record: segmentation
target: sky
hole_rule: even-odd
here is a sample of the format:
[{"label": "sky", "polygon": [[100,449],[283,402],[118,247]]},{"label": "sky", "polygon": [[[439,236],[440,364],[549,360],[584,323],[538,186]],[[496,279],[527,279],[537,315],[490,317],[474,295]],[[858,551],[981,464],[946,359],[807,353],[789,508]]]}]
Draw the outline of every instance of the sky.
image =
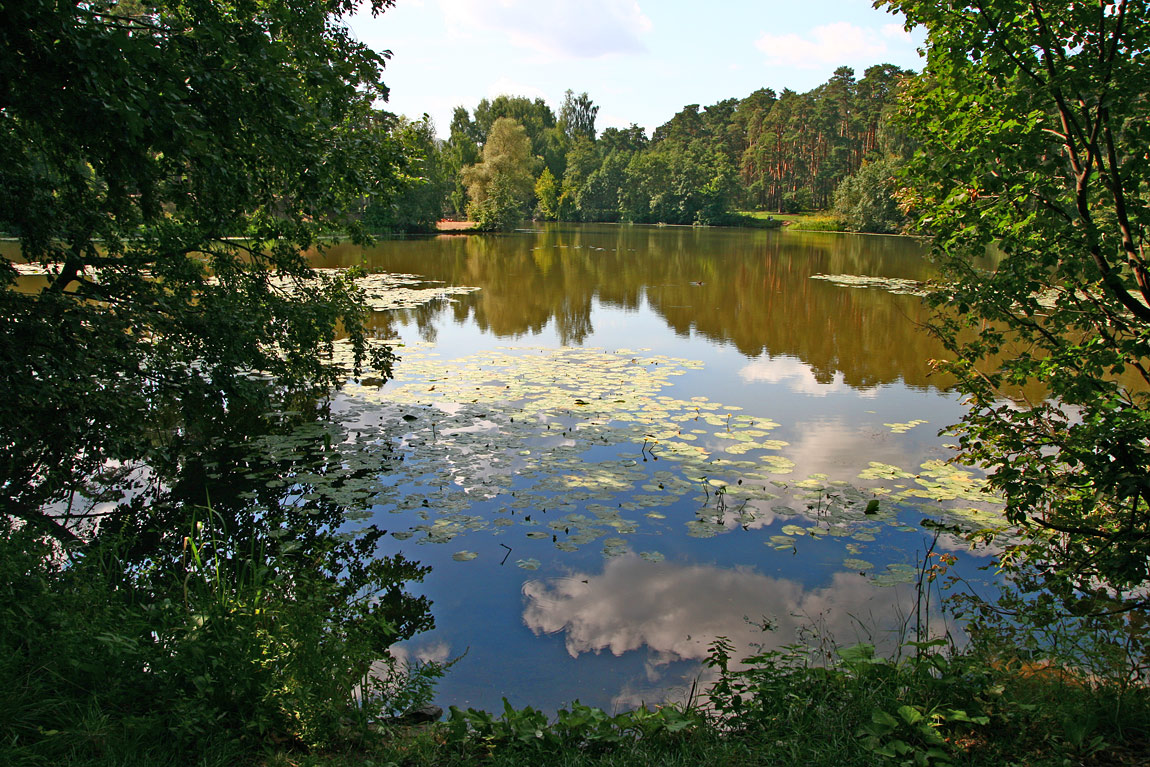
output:
[{"label": "sky", "polygon": [[383,79],[391,90],[387,110],[413,118],[429,113],[441,137],[447,138],[453,107],[464,106],[471,111],[480,100],[504,94],[543,98],[557,114],[566,90],[587,92],[599,109],[596,128],[627,127],[634,122],[651,132],[688,104],[710,105],[726,98],[742,98],[761,87],[805,92],[826,81],[837,66],[852,66],[860,79],[867,66],[885,62],[919,71],[922,34],[904,32],[901,18],[873,9],[869,0],[714,0],[708,3],[674,0],[396,0],[396,6],[375,18],[361,11],[347,21],[356,38],[377,50],[392,51]]}]

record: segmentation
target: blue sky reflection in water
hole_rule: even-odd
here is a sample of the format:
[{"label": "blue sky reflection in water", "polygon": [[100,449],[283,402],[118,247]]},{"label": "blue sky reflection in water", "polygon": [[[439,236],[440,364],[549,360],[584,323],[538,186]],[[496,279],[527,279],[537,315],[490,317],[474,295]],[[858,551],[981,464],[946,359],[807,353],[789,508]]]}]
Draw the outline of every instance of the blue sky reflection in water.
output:
[{"label": "blue sky reflection in water", "polygon": [[[497,708],[501,697],[550,710],[575,699],[610,708],[682,698],[714,637],[727,635],[744,651],[808,640],[892,642],[914,606],[910,577],[931,539],[919,524],[925,514],[970,527],[994,523],[996,507],[970,473],[944,463],[951,454],[936,431],[960,417],[959,399],[930,377],[926,360],[943,354],[916,326],[923,312],[917,297],[811,278],[830,274],[918,280],[931,274],[916,243],[907,239],[757,231],[595,226],[554,226],[506,237],[448,237],[387,241],[364,253],[336,248],[320,265],[366,264],[369,270],[410,275],[422,287],[469,286],[480,290],[375,315],[380,334],[402,340],[395,381],[382,388],[349,384],[340,405],[362,419],[385,422],[404,459],[371,510],[397,550],[434,567],[423,591],[432,598],[439,629],[401,648],[410,657],[441,660],[468,652],[439,686],[443,704]],[[986,557],[946,538],[939,546],[960,555],[958,571],[974,579]]]}]

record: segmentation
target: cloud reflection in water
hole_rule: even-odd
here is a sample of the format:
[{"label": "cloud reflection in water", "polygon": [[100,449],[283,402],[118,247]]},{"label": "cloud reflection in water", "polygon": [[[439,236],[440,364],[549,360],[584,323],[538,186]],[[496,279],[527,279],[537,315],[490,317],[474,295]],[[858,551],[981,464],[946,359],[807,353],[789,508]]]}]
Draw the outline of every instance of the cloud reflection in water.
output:
[{"label": "cloud reflection in water", "polygon": [[[615,700],[616,705],[631,706],[668,698],[668,693],[700,676],[709,645],[719,636],[726,636],[735,646],[738,659],[760,650],[777,650],[796,642],[817,643],[825,647],[871,642],[890,653],[898,643],[900,626],[905,626],[913,612],[914,587],[879,587],[858,573],[840,572],[825,586],[813,589],[797,581],[767,576],[748,568],[724,568],[703,564],[651,563],[629,554],[608,560],[599,575],[577,573],[565,578],[527,581],[522,588],[525,597],[524,622],[536,635],[563,633],[566,650],[573,658],[585,653],[609,651],[616,656],[646,648],[648,681],[654,686],[646,690],[622,690]],[[666,679],[670,664],[693,661],[684,679]],[[700,680],[704,688],[708,680],[704,674]]]}]

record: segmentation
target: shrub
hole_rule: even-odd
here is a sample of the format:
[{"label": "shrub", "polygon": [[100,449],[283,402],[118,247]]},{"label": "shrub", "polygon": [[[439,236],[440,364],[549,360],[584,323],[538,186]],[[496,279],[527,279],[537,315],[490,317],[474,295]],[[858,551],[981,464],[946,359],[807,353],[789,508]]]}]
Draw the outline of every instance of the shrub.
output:
[{"label": "shrub", "polygon": [[210,512],[199,509],[175,567],[157,564],[126,574],[116,546],[106,543],[72,562],[33,532],[6,524],[0,534],[0,678],[6,693],[0,705],[0,748],[9,750],[7,764],[76,754],[113,761],[145,742],[171,757],[200,752],[211,743],[237,753],[272,744],[326,748],[367,738],[369,723],[387,703],[370,693],[369,669],[393,643],[432,626],[428,601],[403,593],[404,583],[421,579],[427,570],[399,556],[374,558],[380,531],[372,528],[350,542],[325,535],[302,551],[272,555],[264,548],[236,551],[235,540],[219,535]]}]

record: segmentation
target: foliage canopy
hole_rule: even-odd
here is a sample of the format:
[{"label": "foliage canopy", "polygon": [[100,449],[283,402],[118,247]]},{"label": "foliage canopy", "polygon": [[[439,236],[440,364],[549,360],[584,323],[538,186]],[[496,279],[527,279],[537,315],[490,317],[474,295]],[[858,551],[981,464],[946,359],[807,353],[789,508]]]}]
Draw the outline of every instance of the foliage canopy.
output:
[{"label": "foliage canopy", "polygon": [[[353,337],[357,362],[366,354],[362,311],[347,280],[318,280],[302,252],[325,234],[349,226],[364,194],[392,185],[395,154],[371,107],[387,91],[380,78],[385,58],[354,40],[338,21],[354,3],[250,0],[230,5],[208,2],[127,3],[110,0],[76,5],[30,0],[0,10],[0,175],[0,223],[19,237],[23,260],[42,266],[47,278],[18,278],[12,258],[0,258],[0,388],[0,492],[7,512],[69,538],[66,528],[39,511],[50,503],[72,503],[108,463],[141,460],[163,448],[163,423],[195,403],[213,402],[221,412],[244,397],[265,396],[269,387],[250,373],[268,376],[286,391],[322,390],[340,375],[326,360],[339,324]],[[391,0],[375,0],[372,10],[381,12]]]},{"label": "foliage canopy", "polygon": [[941,364],[959,377],[971,409],[958,428],[964,458],[992,467],[991,481],[1005,496],[1011,520],[1029,525],[1036,535],[1037,584],[1085,611],[1145,608],[1150,561],[1150,270],[1145,247],[1150,205],[1150,9],[1143,0],[1090,2],[983,0],[958,5],[920,0],[892,0],[882,3],[928,29],[926,69],[907,94],[902,125],[921,146],[909,169],[914,204],[923,214],[920,225],[935,236],[934,249],[952,281],[934,299],[942,310],[937,329],[954,356]]},{"label": "foliage canopy", "polygon": [[531,143],[525,128],[513,119],[502,117],[494,121],[483,148],[482,162],[464,168],[463,177],[469,195],[469,214],[481,229],[505,231],[510,229],[525,217],[528,205],[534,193],[535,177],[533,170],[535,158],[531,153]]}]

